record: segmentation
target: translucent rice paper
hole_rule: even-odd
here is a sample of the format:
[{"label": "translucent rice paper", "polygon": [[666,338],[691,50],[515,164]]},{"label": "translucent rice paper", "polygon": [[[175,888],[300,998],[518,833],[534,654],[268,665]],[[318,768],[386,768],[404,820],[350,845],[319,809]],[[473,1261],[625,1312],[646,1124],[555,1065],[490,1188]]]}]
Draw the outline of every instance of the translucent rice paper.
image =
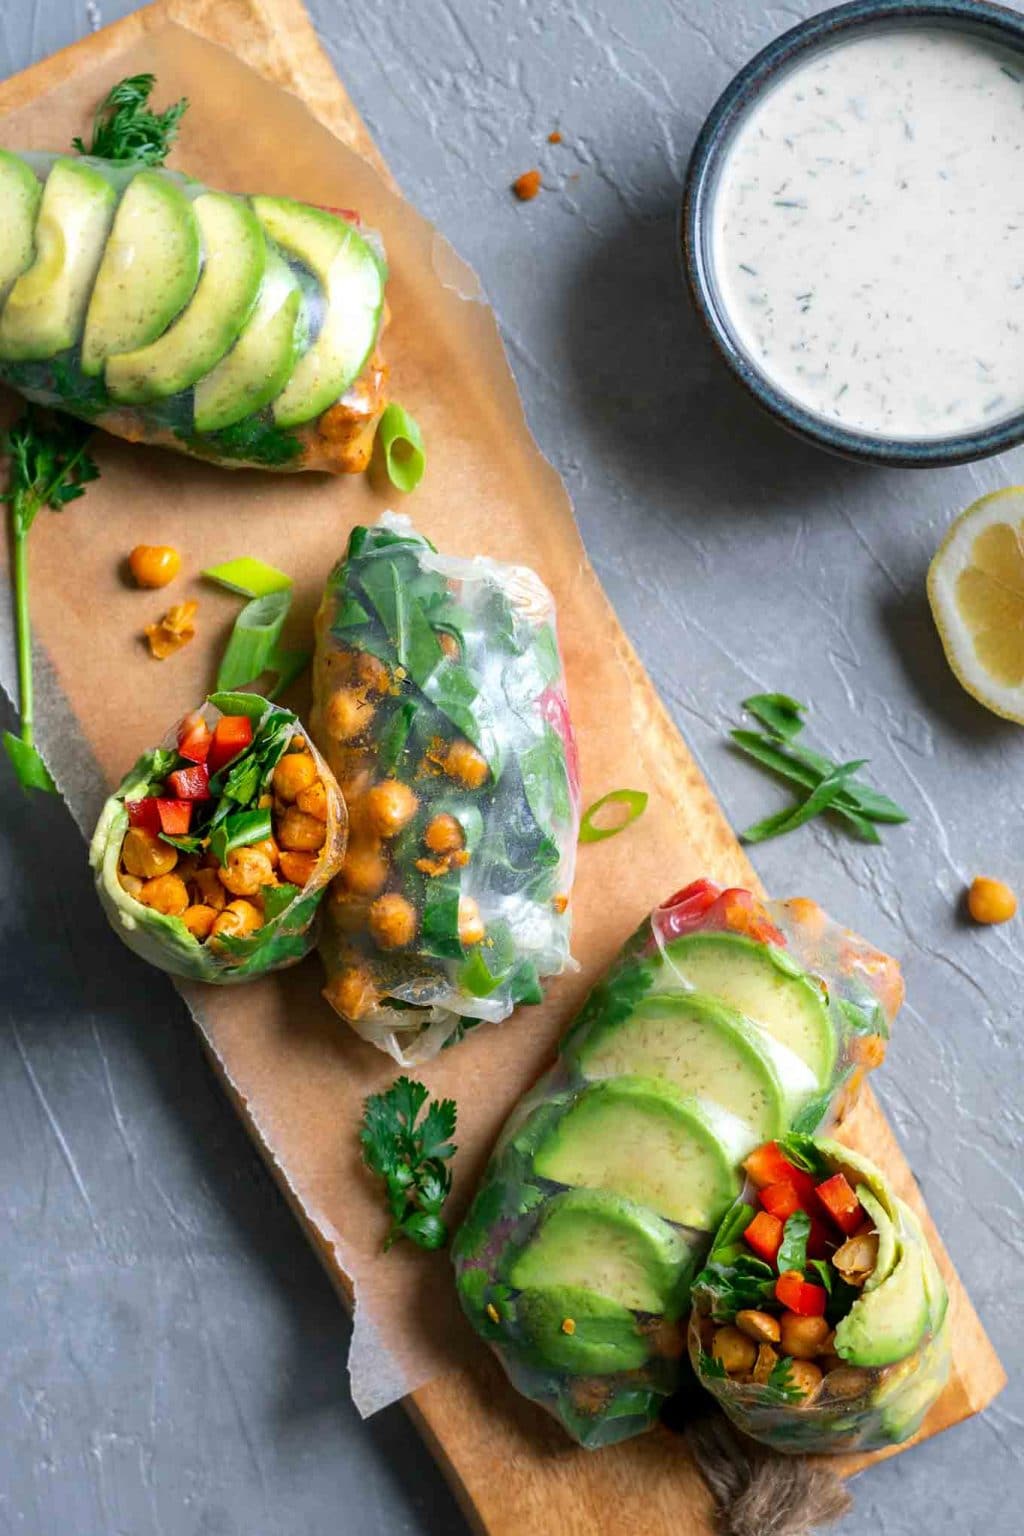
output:
[{"label": "translucent rice paper", "polygon": [[[786,1089],[787,1122],[780,1119],[772,1133],[836,1122],[851,1109],[865,1073],[879,1062],[903,991],[897,963],[833,921],[813,901],[762,902],[749,892],[699,881],[656,909],[629,940],[607,976],[594,988],[560,1046],[559,1060],[512,1112],[453,1250],[460,1300],[475,1329],[492,1345],[517,1389],[552,1412],[577,1442],[592,1448],[628,1438],[654,1425],[664,1401],[680,1385],[690,1281],[740,1184],[739,1161],[764,1139],[764,1128],[744,1121],[709,1092],[691,1044],[686,1075],[673,1066],[678,1012],[692,997],[699,1016],[730,1005],[723,1027],[736,1041],[735,1070],[753,1045]],[[696,1133],[705,1140],[709,1132],[732,1160],[731,1188],[722,1184],[714,1204],[701,1211],[674,1175],[657,1209],[640,1196],[652,1147],[642,1139],[650,1125],[622,1118],[638,1093],[697,1120]],[[752,964],[800,991],[806,988],[824,1003],[835,1047],[815,1081],[751,1008],[738,1022],[730,985]],[[607,1275],[608,1243],[600,1234],[575,1256],[559,1251],[557,1283],[535,1264],[524,1284],[524,1257],[583,1200],[583,1219],[592,1232],[609,1221],[646,1255],[656,1254],[661,1304],[636,1305],[594,1284],[593,1275]],[[569,1121],[611,1091],[627,1106],[596,1121],[602,1149],[617,1141],[634,1149],[609,1173],[604,1150],[589,1166],[588,1191],[542,1170]],[[601,1059],[600,1044],[651,1013],[666,1020],[653,1044]],[[706,936],[724,938],[721,988],[697,992],[691,983]],[[581,1342],[594,1369],[572,1365]]]},{"label": "translucent rice paper", "polygon": [[[506,1019],[517,1004],[541,1002],[540,982],[570,965],[570,902],[579,826],[579,767],[569,714],[552,597],[533,571],[479,556],[468,560],[439,553],[415,531],[409,518],[388,513],[374,529],[356,529],[346,555],[332,573],[318,616],[312,729],[343,786],[353,825],[351,856],[331,891],[321,949],[327,973],[326,998],[360,1035],[406,1066],[424,1062],[478,1024]],[[387,949],[373,937],[374,901],[385,890],[412,903],[416,938],[399,948]],[[362,808],[381,782],[409,795],[409,820],[393,835],[378,835]],[[434,826],[458,846],[431,845]],[[373,861],[369,886],[363,878],[367,856]]]},{"label": "translucent rice paper", "polygon": [[[865,1288],[853,1309],[882,1306],[887,1315],[864,1328],[859,1350],[886,1352],[888,1364],[866,1365],[839,1328],[835,1340],[840,1363],[825,1373],[819,1390],[807,1403],[786,1403],[778,1389],[729,1379],[713,1369],[704,1345],[712,1343],[714,1323],[732,1323],[734,1313],[715,1304],[714,1291],[701,1275],[695,1281],[689,1335],[690,1358],[700,1383],[711,1392],[737,1428],[780,1453],[834,1454],[875,1450],[902,1443],[916,1434],[945,1385],[950,1371],[950,1330],[946,1287],[914,1211],[899,1198],[878,1168],[834,1142],[819,1142],[820,1149],[828,1156],[831,1172],[843,1172],[853,1187],[865,1184],[878,1200],[882,1218],[890,1218],[896,1241],[892,1265],[874,1289]],[[920,1331],[912,1348],[902,1355],[886,1344],[895,1319],[888,1310],[896,1286],[900,1291],[897,1322],[920,1316]],[[742,1245],[720,1246],[717,1240],[712,1253],[727,1271]],[[749,1185],[740,1199],[748,1206],[756,1205],[756,1191]],[[909,1284],[900,1272],[905,1266],[910,1275]]]},{"label": "translucent rice paper", "polygon": [[[165,325],[149,325],[143,339],[123,351],[132,358],[173,341],[179,331],[201,346],[223,325],[227,328],[210,362],[186,388],[145,390],[135,403],[123,403],[109,370],[124,359],[115,356],[97,370],[83,353],[90,326],[85,311],[79,316],[75,343],[49,355],[0,355],[0,379],[29,400],[66,410],[127,441],[169,448],[231,468],[257,467],[285,473],[304,469],[353,474],[368,467],[377,423],[386,403],[386,369],[376,344],[384,317],[383,286],[387,270],[380,236],[362,226],[358,212],[295,205],[317,240],[329,239],[337,247],[328,264],[315,274],[309,249],[298,252],[274,225],[279,241],[255,219],[252,200],[217,196],[218,203],[240,210],[245,236],[258,246],[259,266],[243,310],[229,321],[219,291],[201,322],[190,323],[204,298],[203,273],[212,255],[199,237],[198,285],[191,286]],[[210,203],[210,188],[181,172],[75,156],[62,163],[96,175],[113,196],[106,214],[108,227],[136,176],[162,187],[194,209]],[[147,246],[116,223],[107,229],[102,260],[97,250],[98,280],[121,281],[136,265],[153,264],[144,295],[148,306],[155,307],[167,279]],[[366,354],[356,376],[325,404],[319,380],[330,371],[331,360],[313,356],[328,336],[343,325],[360,337],[358,348]],[[294,407],[284,423],[274,415],[290,387],[303,378],[316,404]],[[19,156],[43,185],[60,156],[29,152]],[[217,257],[222,263],[232,252],[221,228]],[[356,269],[339,280],[332,277],[350,264]],[[187,259],[179,251],[173,260],[179,267]]]}]

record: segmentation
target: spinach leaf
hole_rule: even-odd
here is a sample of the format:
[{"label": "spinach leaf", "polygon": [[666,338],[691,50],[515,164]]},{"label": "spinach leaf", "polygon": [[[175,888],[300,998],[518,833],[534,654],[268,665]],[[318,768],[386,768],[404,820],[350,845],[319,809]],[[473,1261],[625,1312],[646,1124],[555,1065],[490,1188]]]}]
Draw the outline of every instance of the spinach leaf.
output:
[{"label": "spinach leaf", "polygon": [[806,1248],[810,1232],[810,1219],[806,1212],[799,1210],[792,1213],[786,1220],[783,1231],[783,1235],[777,1259],[779,1274],[794,1270],[803,1273],[807,1262]]}]

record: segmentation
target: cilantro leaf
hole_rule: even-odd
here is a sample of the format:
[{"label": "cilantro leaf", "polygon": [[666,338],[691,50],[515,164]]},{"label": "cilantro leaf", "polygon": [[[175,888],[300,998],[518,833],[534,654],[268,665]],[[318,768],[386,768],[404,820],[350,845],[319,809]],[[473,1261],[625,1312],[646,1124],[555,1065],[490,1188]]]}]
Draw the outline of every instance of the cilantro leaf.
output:
[{"label": "cilantro leaf", "polygon": [[155,84],[155,76],[144,73],[120,80],[102,101],[94,116],[91,144],[87,147],[81,138],[74,138],[73,146],[80,154],[120,161],[131,161],[148,165],[163,165],[176,136],[188,102],[183,98],[162,113],[155,113],[149,106],[149,99]]},{"label": "cilantro leaf", "polygon": [[387,1249],[402,1235],[428,1251],[444,1247],[448,1233],[440,1214],[451,1188],[452,1174],[447,1164],[455,1154],[456,1106],[453,1100],[429,1101],[428,1089],[421,1082],[402,1076],[384,1093],[369,1096],[365,1101],[360,1137],[365,1165],[385,1181],[392,1225],[385,1243]]},{"label": "cilantro leaf", "polygon": [[783,1274],[790,1271],[804,1272],[807,1261],[806,1249],[810,1231],[810,1219],[806,1212],[799,1210],[792,1213],[786,1220],[777,1260],[779,1273]]}]

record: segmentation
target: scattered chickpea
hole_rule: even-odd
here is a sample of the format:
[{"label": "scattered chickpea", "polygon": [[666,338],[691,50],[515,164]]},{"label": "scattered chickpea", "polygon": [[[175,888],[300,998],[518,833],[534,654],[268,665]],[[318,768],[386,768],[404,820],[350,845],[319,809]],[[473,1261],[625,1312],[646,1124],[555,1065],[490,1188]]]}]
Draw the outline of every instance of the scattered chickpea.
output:
[{"label": "scattered chickpea", "polygon": [[240,847],[231,850],[227,855],[226,863],[217,871],[218,878],[228,892],[237,897],[256,895],[264,885],[272,884],[274,879],[273,868],[267,856],[250,847]]},{"label": "scattered chickpea", "polygon": [[317,857],[311,853],[286,850],[282,850],[279,855],[279,871],[285,881],[301,888],[305,886],[312,877],[317,864]]},{"label": "scattered chickpea", "polygon": [[355,894],[363,896],[375,896],[383,890],[389,875],[388,861],[379,843],[367,840],[357,840],[349,843],[342,875],[346,887]]},{"label": "scattered chickpea", "polygon": [[171,582],[179,573],[181,565],[181,554],[172,546],[160,546],[138,545],[133,548],[128,558],[129,568],[137,586],[149,589],[162,588]]},{"label": "scattered chickpea", "polygon": [[806,1317],[787,1311],[782,1314],[780,1322],[780,1339],[782,1353],[795,1359],[808,1360],[815,1358],[824,1348],[831,1331],[827,1322],[823,1317]]},{"label": "scattered chickpea", "polygon": [[810,1360],[794,1359],[788,1374],[788,1383],[801,1393],[802,1403],[809,1403],[816,1394],[822,1384],[822,1373],[819,1367]]},{"label": "scattered chickpea", "polygon": [[448,776],[458,780],[470,789],[480,788],[486,782],[489,772],[486,760],[476,747],[463,738],[458,738],[449,745],[442,762],[443,769]]},{"label": "scattered chickpea", "polygon": [[197,870],[192,877],[191,883],[198,896],[198,903],[211,907],[219,913],[227,904],[225,890],[218,877],[217,870],[209,866]]},{"label": "scattered chickpea", "polygon": [[197,904],[189,907],[183,916],[183,920],[190,933],[200,942],[208,937],[217,919],[218,913],[213,907],[202,904]]},{"label": "scattered chickpea", "polygon": [[189,904],[187,888],[184,882],[175,874],[163,874],[147,880],[143,885],[137,899],[144,905],[165,915],[180,916],[185,912]]},{"label": "scattered chickpea", "polygon": [[988,877],[978,876],[973,881],[969,889],[967,900],[969,914],[975,922],[984,925],[1000,924],[1010,920],[1017,911],[1017,900],[1014,892],[1006,883]]},{"label": "scattered chickpea", "polygon": [[131,897],[137,900],[142,889],[144,882],[140,877],[121,871],[118,875],[118,880],[123,890]]},{"label": "scattered chickpea", "polygon": [[279,761],[274,769],[273,780],[274,791],[281,800],[288,802],[295,801],[300,793],[309,788],[318,778],[316,764],[311,754],[304,751],[287,753]]},{"label": "scattered chickpea", "polygon": [[263,915],[253,903],[244,899],[238,899],[230,903],[217,917],[211,929],[211,937],[215,938],[223,936],[243,937],[262,927]]},{"label": "scattered chickpea", "polygon": [[178,861],[178,854],[176,849],[153,834],[141,828],[129,828],[125,835],[121,852],[122,861],[128,873],[148,879],[157,876],[167,874],[174,870]]},{"label": "scattered chickpea", "polygon": [[372,721],[375,710],[362,690],[350,689],[339,689],[330,697],[325,712],[325,725],[329,735],[339,741],[350,741],[360,735]]},{"label": "scattered chickpea", "polygon": [[761,1310],[749,1309],[741,1309],[735,1316],[735,1325],[742,1332],[757,1342],[761,1343],[776,1344],[780,1341],[781,1333],[779,1319]]},{"label": "scattered chickpea", "polygon": [[757,1348],[752,1340],[738,1329],[729,1324],[716,1330],[711,1351],[730,1375],[749,1372],[753,1369],[757,1356]]},{"label": "scattered chickpea", "polygon": [[277,841],[280,847],[289,851],[316,852],[323,847],[326,837],[326,829],[325,824],[295,807],[288,807],[280,818],[277,828]]},{"label": "scattered chickpea", "polygon": [[332,978],[324,990],[324,996],[331,1005],[343,1017],[356,1022],[377,1005],[379,997],[368,969],[354,965],[345,968]]},{"label": "scattered chickpea", "polygon": [[299,809],[307,814],[324,823],[328,821],[329,807],[326,789],[322,781],[318,778],[309,786],[301,791],[296,798],[296,803]]},{"label": "scattered chickpea", "polygon": [[403,829],[415,815],[419,802],[417,796],[409,786],[395,779],[389,779],[374,785],[367,791],[364,802],[364,810],[367,824],[370,830],[383,838],[393,837]]},{"label": "scattered chickpea", "polygon": [[518,176],[512,184],[512,189],[516,197],[521,201],[530,201],[537,196],[542,184],[541,172],[537,169],[531,169]]},{"label": "scattered chickpea", "polygon": [[463,896],[459,898],[458,919],[458,927],[459,939],[463,945],[473,945],[481,942],[485,938],[486,929],[477,902],[471,897]]},{"label": "scattered chickpea", "polygon": [[767,1383],[774,1368],[780,1358],[776,1350],[769,1343],[762,1343],[758,1345],[756,1361],[752,1371],[753,1382],[763,1385]]},{"label": "scattered chickpea", "polygon": [[433,818],[428,825],[424,837],[424,845],[433,853],[441,855],[461,850],[463,844],[463,833],[462,828],[456,817],[447,813],[440,813]]},{"label": "scattered chickpea", "polygon": [[381,949],[395,949],[407,947],[415,937],[418,921],[416,909],[407,898],[396,892],[382,894],[369,906],[368,923],[370,934]]}]

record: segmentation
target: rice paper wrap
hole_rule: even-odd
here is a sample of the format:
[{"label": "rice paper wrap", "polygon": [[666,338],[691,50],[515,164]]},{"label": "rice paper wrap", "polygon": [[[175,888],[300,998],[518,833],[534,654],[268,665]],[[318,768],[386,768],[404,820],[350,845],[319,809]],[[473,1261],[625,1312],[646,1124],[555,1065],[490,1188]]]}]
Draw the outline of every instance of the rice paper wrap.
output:
[{"label": "rice paper wrap", "polygon": [[812,1361],[819,1379],[809,1386],[798,1379],[783,1340],[772,1347],[776,1360],[759,1354],[754,1371],[727,1371],[715,1352],[720,1329],[734,1324],[740,1306],[780,1316],[784,1308],[774,1295],[774,1267],[753,1256],[742,1235],[758,1206],[758,1190],[750,1183],[723,1221],[705,1268],[694,1282],[689,1346],[694,1372],[740,1430],[781,1453],[830,1454],[880,1449],[912,1438],[945,1384],[951,1366],[947,1290],[914,1211],[894,1193],[883,1173],[869,1160],[832,1140],[794,1138],[796,1147],[782,1146],[818,1179],[841,1172],[863,1202],[865,1219],[861,1229],[878,1253],[875,1268],[862,1283],[846,1285],[830,1257],[845,1239],[832,1228],[817,1263],[805,1266],[806,1279],[829,1287],[824,1322],[835,1331],[825,1350]]},{"label": "rice paper wrap", "polygon": [[463,559],[439,554],[405,517],[387,514],[376,527],[353,529],[345,555],[331,574],[316,622],[312,730],[349,803],[351,835],[346,862],[326,905],[321,951],[327,974],[325,997],[356,1031],[405,1066],[422,1062],[478,1024],[506,1019],[516,1005],[541,1001],[541,982],[570,966],[570,901],[579,824],[578,769],[550,594],[531,570],[485,558]]},{"label": "rice paper wrap", "polygon": [[606,977],[592,990],[561,1044],[557,1062],[519,1104],[504,1129],[452,1251],[460,1300],[476,1331],[493,1346],[516,1388],[551,1411],[579,1444],[596,1448],[650,1428],[682,1377],[690,1287],[719,1224],[743,1186],[742,1160],[767,1138],[836,1121],[850,1106],[865,1072],[880,1062],[903,988],[896,963],[829,919],[812,901],[762,902],[749,892],[699,881],[657,908],[630,939]]},{"label": "rice paper wrap", "polygon": [[[98,896],[114,931],[141,958],[174,976],[216,984],[239,984],[297,963],[316,946],[321,903],[328,883],[342,864],[347,836],[347,811],[331,772],[296,715],[254,694],[212,694],[198,713],[211,729],[222,715],[249,715],[253,729],[253,744],[211,779],[211,811],[220,805],[227,815],[250,813],[259,799],[272,797],[275,769],[297,736],[303,740],[326,791],[327,813],[323,846],[317,851],[311,872],[299,888],[275,872],[273,888],[260,892],[266,921],[254,933],[198,940],[179,917],[156,911],[134,898],[124,887],[119,876],[123,843],[130,826],[128,804],[162,793],[169,772],[188,764],[176,750],[182,721],[168,732],[159,747],[142,755],[103,806],[91,843],[89,856]],[[275,798],[272,826],[281,807]],[[230,891],[224,893],[225,906],[232,899]],[[232,792],[240,784],[238,799]]]},{"label": "rice paper wrap", "polygon": [[353,211],[318,208],[283,198],[225,195],[173,170],[81,156],[0,151],[0,379],[29,400],[66,411],[129,441],[170,448],[226,467],[359,472],[370,460],[376,426],[386,403],[386,374],[378,344],[386,316],[387,268],[380,239]]}]

